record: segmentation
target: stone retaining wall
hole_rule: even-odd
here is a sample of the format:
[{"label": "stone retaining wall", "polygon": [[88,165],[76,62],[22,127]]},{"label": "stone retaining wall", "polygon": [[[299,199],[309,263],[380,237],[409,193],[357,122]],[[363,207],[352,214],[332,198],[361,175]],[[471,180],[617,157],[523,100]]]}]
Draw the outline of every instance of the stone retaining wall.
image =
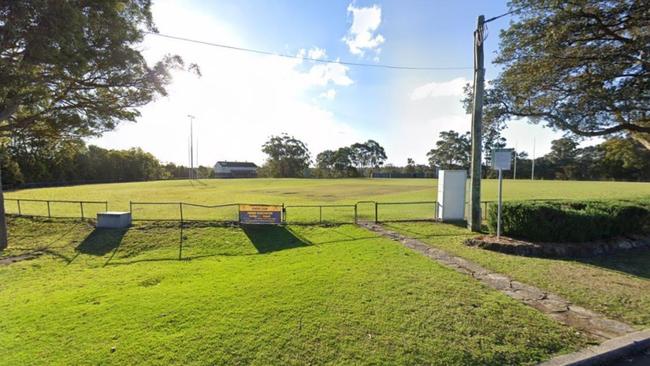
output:
[{"label": "stone retaining wall", "polygon": [[499,252],[523,256],[558,258],[571,258],[588,257],[640,248],[650,248],[650,236],[638,236],[622,237],[606,240],[582,243],[536,243],[513,239],[502,236],[500,242],[493,236],[482,236],[465,240],[466,245]]}]

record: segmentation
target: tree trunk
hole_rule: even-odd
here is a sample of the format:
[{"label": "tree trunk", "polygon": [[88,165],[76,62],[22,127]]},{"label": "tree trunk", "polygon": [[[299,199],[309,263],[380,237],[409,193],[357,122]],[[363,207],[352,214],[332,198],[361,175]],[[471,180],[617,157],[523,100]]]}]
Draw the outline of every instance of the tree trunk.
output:
[{"label": "tree trunk", "polygon": [[4,195],[2,187],[1,168],[0,169],[0,251],[6,248],[8,244],[7,231],[5,212],[4,199]]}]

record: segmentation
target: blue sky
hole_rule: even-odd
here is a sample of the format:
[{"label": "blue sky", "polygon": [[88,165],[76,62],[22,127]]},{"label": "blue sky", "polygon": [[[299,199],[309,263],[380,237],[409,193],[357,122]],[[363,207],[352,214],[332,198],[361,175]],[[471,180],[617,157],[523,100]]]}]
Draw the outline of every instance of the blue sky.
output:
[{"label": "blue sky", "polygon": [[[306,142],[314,158],[318,152],[373,138],[385,146],[391,163],[402,166],[410,156],[420,163],[426,163],[426,152],[434,146],[439,132],[447,130],[468,131],[471,116],[464,114],[460,103],[462,86],[472,78],[472,70],[416,71],[392,70],[328,64],[227,50],[152,36],[148,36],[142,48],[147,60],[154,62],[166,53],[180,54],[186,61],[199,63],[203,74],[200,78],[187,73],[175,72],[168,96],[142,108],[142,115],[137,124],[122,124],[118,129],[90,142],[112,148],[142,147],[165,161],[188,162],[188,114],[196,115],[199,163],[212,166],[216,160],[250,160],[260,164],[265,159],[259,148],[271,134],[289,133]],[[472,35],[478,15],[495,16],[507,11],[506,3],[501,1],[245,1],[186,1],[159,0],[154,2],[154,19],[161,33],[277,53],[365,63],[436,67],[472,67]],[[534,138],[538,156],[548,151],[550,141],[562,134],[514,120],[505,133],[511,146],[531,153]],[[494,78],[498,71],[490,62],[497,48],[499,28],[508,26],[509,18],[503,18],[489,24],[489,34],[486,44],[487,79]]]}]

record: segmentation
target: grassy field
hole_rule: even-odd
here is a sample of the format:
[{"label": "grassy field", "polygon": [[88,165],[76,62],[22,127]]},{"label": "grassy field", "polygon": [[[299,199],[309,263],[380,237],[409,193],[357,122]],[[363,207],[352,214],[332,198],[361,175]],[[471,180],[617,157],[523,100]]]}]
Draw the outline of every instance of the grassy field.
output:
[{"label": "grassy field", "polygon": [[650,328],[650,250],[641,250],[613,255],[607,255],[581,260],[564,260],[521,257],[466,246],[462,243],[464,239],[475,236],[466,230],[453,225],[424,223],[389,223],[388,228],[422,240],[431,245],[478,263],[487,268],[510,276],[515,279],[559,294],[577,304],[642,328]]},{"label": "grassy field", "polygon": [[161,223],[138,224],[128,230],[97,230],[83,221],[10,218],[10,247],[1,256],[15,255],[39,249],[46,255],[0,267],[0,364],[144,364],[148,365],[187,364],[379,364],[486,365],[533,364],[559,352],[568,352],[584,346],[589,340],[572,330],[557,324],[536,311],[487,288],[467,276],[445,268],[397,244],[352,225],[334,226],[240,227],[193,225],[182,230],[176,225]]},{"label": "grassy field", "polygon": [[[39,250],[43,256],[0,267],[0,364],[170,364],[321,364],[325,363],[368,364],[532,364],[556,354],[579,349],[591,341],[574,330],[558,325],[534,310],[485,287],[469,277],[453,272],[392,242],[352,225],[259,228],[190,224],[182,230],[177,223],[139,223],[125,231],[97,231],[86,221],[10,218],[10,247],[0,254],[0,259]],[[436,200],[436,181],[420,179],[331,180],[259,179],[245,180],[166,181],[45,188],[9,192],[6,197],[63,200],[108,200],[110,210],[129,210],[129,201],[188,202],[207,205],[224,203],[351,204],[365,200],[384,202]],[[389,227],[518,279],[559,294],[576,303],[642,328],[650,326],[650,252],[643,251],[581,261],[569,261],[516,257],[464,246],[461,241],[473,234],[456,226],[428,223],[388,223]],[[534,181],[505,181],[505,199],[628,199],[650,197],[650,183]],[[434,207],[430,205],[381,206],[380,218],[432,218]],[[236,219],[236,207],[211,209],[185,207],[185,219]],[[178,206],[134,206],[134,218],[178,219]],[[288,209],[288,220],[314,220],[319,214],[316,208]],[[78,216],[79,204],[52,204],[53,216]],[[47,207],[42,203],[21,202],[22,214],[47,215]],[[323,215],[352,221],[353,209],[346,207],[324,209]],[[495,199],[496,181],[483,181],[483,200]],[[373,204],[359,205],[361,219],[372,217]],[[85,206],[87,218],[104,207]],[[15,202],[7,201],[7,212],[17,212]]]},{"label": "grassy field", "polygon": [[[181,201],[206,205],[232,203],[265,203],[294,205],[305,204],[353,204],[367,199],[382,202],[409,201],[436,201],[438,181],[431,179],[247,179],[189,181],[185,180],[106,184],[21,190],[7,193],[6,198],[26,198],[64,200],[91,200],[108,201],[110,210],[129,210],[129,201],[177,202]],[[553,181],[505,180],[504,185],[504,199],[511,200],[551,198],[586,199],[604,199],[650,197],[650,183]],[[380,206],[380,219],[425,219],[433,217],[434,204],[401,206]],[[178,205],[142,206],[137,204],[134,208],[134,218],[147,219],[176,219],[180,218]],[[184,211],[185,219],[236,219],[237,207],[207,209],[187,207]],[[299,221],[318,221],[320,213],[318,208],[288,208],[287,219]],[[334,218],[338,221],[353,222],[354,210],[350,207],[337,208],[325,208],[322,215],[325,219]],[[79,216],[79,204],[52,204],[52,214],[56,216]],[[482,200],[496,200],[497,184],[496,180],[484,180],[482,184]],[[22,214],[47,215],[47,209],[45,204],[21,202]],[[359,214],[363,219],[374,216],[374,209],[369,205],[361,205]],[[84,209],[86,216],[93,217],[96,211],[103,210],[103,205],[87,205]],[[14,201],[6,201],[7,212],[16,213],[17,207]]]}]

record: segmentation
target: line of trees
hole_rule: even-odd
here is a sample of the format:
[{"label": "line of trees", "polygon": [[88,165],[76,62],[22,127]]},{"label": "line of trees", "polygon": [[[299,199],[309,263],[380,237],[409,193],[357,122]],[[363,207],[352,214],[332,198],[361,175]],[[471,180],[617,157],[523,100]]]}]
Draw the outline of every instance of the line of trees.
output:
[{"label": "line of trees", "polygon": [[[21,138],[17,136],[0,149],[0,156],[4,187],[14,187],[25,185],[154,180],[187,178],[190,170],[186,166],[160,162],[155,156],[138,148],[122,150],[106,149],[92,145],[88,146],[80,139]],[[428,164],[418,164],[410,157],[402,167],[386,163],[387,157],[385,150],[378,142],[371,140],[332,150],[326,150],[318,154],[313,165],[307,145],[294,137],[285,134],[271,137],[261,148],[268,156],[266,163],[260,168],[259,175],[265,177],[313,177],[317,178],[378,177],[404,178],[409,177],[437,177],[438,169],[469,169],[471,145],[469,134],[452,131],[442,131],[435,145],[427,154]],[[597,145],[580,148],[576,138],[565,137],[552,141],[551,152],[535,159],[535,179],[650,181],[650,151],[630,137],[613,137]],[[518,151],[517,156],[517,179],[531,178],[532,161],[525,151]],[[493,178],[497,174],[490,169],[490,153],[486,151],[483,172],[485,178]],[[213,178],[214,173],[211,167],[197,167],[198,178]],[[494,147],[505,147],[506,141],[498,135]],[[506,177],[513,177],[514,169],[504,173]]]},{"label": "line of trees", "polygon": [[[580,148],[578,140],[572,137],[565,137],[552,141],[551,150],[548,154],[535,159],[535,179],[590,180],[607,180],[650,181],[650,151],[634,139],[624,136],[611,138],[597,145]],[[427,153],[429,165],[433,170],[444,169],[468,169],[470,165],[471,147],[470,137],[468,133],[462,134],[455,131],[445,131],[440,133],[436,146]],[[517,178],[530,178],[532,173],[532,160],[525,151],[518,151],[517,156]],[[485,146],[484,166],[483,171],[484,177],[493,178],[496,173],[490,169],[490,153],[491,149]],[[505,147],[506,143],[505,139],[500,136],[492,140],[492,148],[498,148]],[[512,177],[515,169],[504,173],[506,177]]]},{"label": "line of trees", "polygon": [[363,143],[357,143],[334,150],[325,150],[316,156],[315,169],[310,169],[311,159],[311,154],[304,142],[286,134],[282,134],[278,136],[271,136],[267,142],[262,146],[262,151],[268,156],[266,161],[259,171],[259,175],[265,177],[317,177],[321,178],[330,177],[357,177],[366,176],[371,177],[376,170],[383,166],[387,158],[385,150],[379,143],[373,140],[369,140]]},{"label": "line of trees", "polygon": [[369,140],[364,143],[356,143],[346,147],[342,147],[336,150],[326,150],[318,154],[316,158],[316,168],[314,171],[314,177],[358,177],[363,176],[372,177],[374,172],[384,164],[387,158],[385,150],[379,143],[373,140]]},{"label": "line of trees", "polygon": [[[3,183],[6,187],[14,187],[26,184],[53,184],[95,182],[152,180],[186,178],[189,174],[189,167],[169,163],[163,164],[153,155],[138,148],[133,148],[124,150],[106,149],[92,145],[88,146],[80,139],[15,139],[7,145],[0,148],[0,154]],[[213,176],[213,170],[208,167],[198,167],[198,176],[206,178]]]}]

